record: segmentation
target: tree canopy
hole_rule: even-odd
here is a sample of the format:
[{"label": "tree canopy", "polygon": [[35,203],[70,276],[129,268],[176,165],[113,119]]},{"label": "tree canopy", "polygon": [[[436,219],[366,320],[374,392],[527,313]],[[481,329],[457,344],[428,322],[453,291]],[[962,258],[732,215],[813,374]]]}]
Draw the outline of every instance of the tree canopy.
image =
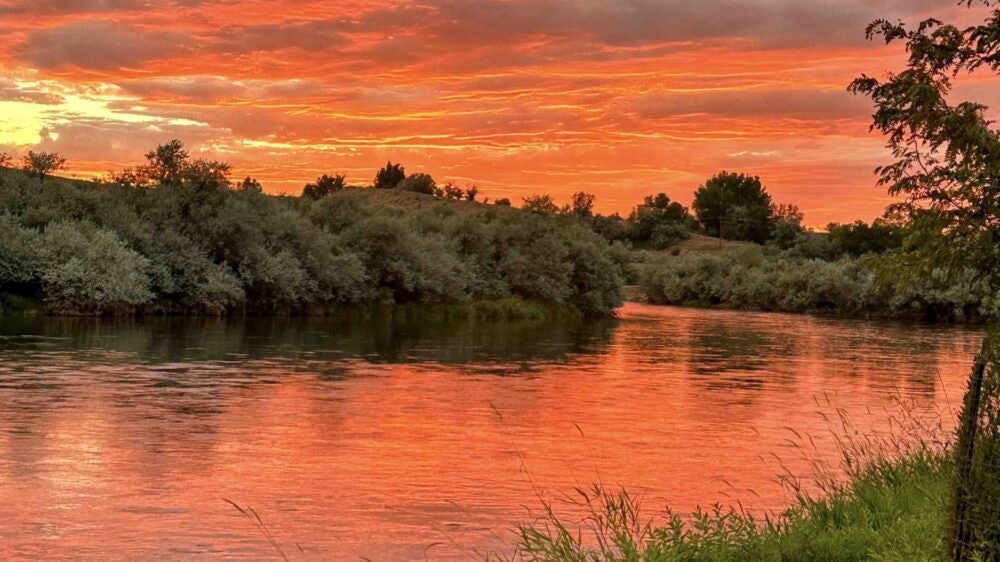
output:
[{"label": "tree canopy", "polygon": [[711,178],[695,192],[693,207],[699,223],[709,235],[735,240],[741,240],[764,243],[771,237],[772,223],[772,200],[758,177],[739,173],[731,173],[723,171]]},{"label": "tree canopy", "polygon": [[971,101],[952,101],[953,81],[963,73],[985,72],[995,74],[1000,70],[1000,9],[994,9],[983,23],[963,28],[934,19],[925,19],[914,28],[885,20],[874,21],[867,29],[868,38],[881,37],[887,44],[903,42],[908,55],[905,69],[880,79],[863,75],[852,82],[848,90],[871,98],[875,106],[872,128],[886,135],[895,161],[876,169],[880,184],[902,200],[888,209],[904,215],[913,222],[915,234],[909,239],[914,251],[910,255],[914,272],[942,267],[954,272],[971,269],[995,287],[1000,287],[1000,135],[986,115],[986,105]]}]

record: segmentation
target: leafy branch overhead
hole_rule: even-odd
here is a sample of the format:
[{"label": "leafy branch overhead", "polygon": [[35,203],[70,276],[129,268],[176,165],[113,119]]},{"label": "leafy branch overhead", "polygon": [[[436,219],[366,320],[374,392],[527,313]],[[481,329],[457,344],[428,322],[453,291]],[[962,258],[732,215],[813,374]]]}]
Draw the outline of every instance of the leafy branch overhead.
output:
[{"label": "leafy branch overhead", "polygon": [[993,285],[1000,286],[1000,135],[986,115],[986,105],[970,101],[955,102],[950,99],[954,82],[963,74],[1000,71],[1000,9],[994,9],[983,24],[962,28],[933,19],[924,20],[911,30],[902,24],[879,19],[867,28],[869,38],[881,37],[887,44],[904,42],[908,55],[906,69],[880,79],[863,75],[852,82],[848,90],[871,98],[875,105],[872,128],[886,135],[895,162],[876,168],[880,183],[888,188],[889,193],[903,198],[888,211],[903,214],[921,227],[911,241],[920,248],[918,264],[926,268],[941,267],[956,270],[972,267]]}]

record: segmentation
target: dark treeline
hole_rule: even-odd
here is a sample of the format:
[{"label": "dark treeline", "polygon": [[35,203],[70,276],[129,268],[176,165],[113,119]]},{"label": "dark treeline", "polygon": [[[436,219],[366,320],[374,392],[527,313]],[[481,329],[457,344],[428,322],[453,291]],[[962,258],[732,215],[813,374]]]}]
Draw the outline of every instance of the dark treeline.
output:
[{"label": "dark treeline", "polygon": [[[606,314],[621,304],[622,272],[607,243],[582,224],[567,217],[548,217],[502,206],[446,202],[402,191],[346,189],[342,176],[324,177],[307,187],[303,197],[268,196],[252,178],[232,184],[226,163],[191,158],[178,141],[148,152],[146,164],[114,174],[109,181],[84,182],[45,178],[55,169],[43,162],[34,176],[6,168],[0,175],[0,295],[9,307],[37,301],[52,313],[144,313],[321,312],[338,306],[376,302],[475,303],[475,311],[501,315],[552,307],[571,307],[588,314]],[[376,176],[377,188],[401,178],[394,186],[425,193],[429,176],[403,176],[401,167],[390,167]],[[26,159],[24,172],[33,171]]]}]

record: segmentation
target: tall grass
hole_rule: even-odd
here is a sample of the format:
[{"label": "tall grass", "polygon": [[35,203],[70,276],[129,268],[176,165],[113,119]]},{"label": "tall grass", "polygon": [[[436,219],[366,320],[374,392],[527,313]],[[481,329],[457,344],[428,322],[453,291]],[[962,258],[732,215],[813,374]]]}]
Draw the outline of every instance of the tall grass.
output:
[{"label": "tall grass", "polygon": [[[832,423],[840,425],[835,435],[842,456],[839,468],[821,462],[815,450],[801,445],[801,453],[814,456],[812,486],[807,486],[788,471],[779,479],[794,492],[795,504],[778,514],[756,514],[741,508],[726,508],[718,504],[685,516],[669,509],[649,515],[644,510],[641,499],[622,489],[613,489],[600,485],[576,489],[563,506],[546,501],[540,519],[517,526],[517,543],[513,554],[492,559],[522,562],[641,562],[774,560],[778,561],[947,560],[946,529],[954,463],[942,424],[909,415],[903,408],[900,415],[890,418],[892,429],[885,433],[862,433],[851,427],[842,411]],[[571,519],[562,515],[560,510],[584,514]]]}]

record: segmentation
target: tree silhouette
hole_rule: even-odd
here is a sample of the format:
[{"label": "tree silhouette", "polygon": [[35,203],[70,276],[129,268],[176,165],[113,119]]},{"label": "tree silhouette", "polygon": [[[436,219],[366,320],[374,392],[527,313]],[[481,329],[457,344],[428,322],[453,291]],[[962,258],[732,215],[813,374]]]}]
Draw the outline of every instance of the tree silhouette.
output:
[{"label": "tree silhouette", "polygon": [[196,190],[212,190],[229,188],[230,165],[225,162],[201,159],[191,160],[181,141],[175,139],[148,152],[145,156],[147,163],[133,168],[127,168],[121,172],[112,175],[112,180],[123,185],[135,187],[148,187],[153,185],[184,187]]},{"label": "tree silhouette", "polygon": [[576,215],[582,218],[591,218],[593,215],[593,209],[595,198],[593,194],[586,193],[581,191],[573,194],[571,200],[571,212]]},{"label": "tree silhouette", "polygon": [[398,189],[430,195],[434,194],[437,188],[436,182],[430,174],[420,173],[412,174],[397,184]]},{"label": "tree silhouette", "polygon": [[54,152],[38,152],[30,151],[23,158],[22,168],[29,176],[36,177],[41,182],[52,173],[66,167],[66,159]]},{"label": "tree silhouette", "polygon": [[373,184],[375,188],[388,189],[395,188],[406,178],[405,169],[401,164],[394,164],[389,160],[386,165],[376,173]]},{"label": "tree silhouette", "polygon": [[316,200],[323,198],[332,193],[338,192],[344,189],[346,177],[344,175],[338,174],[331,176],[324,174],[318,177],[315,183],[306,184],[303,189],[302,196]]}]

